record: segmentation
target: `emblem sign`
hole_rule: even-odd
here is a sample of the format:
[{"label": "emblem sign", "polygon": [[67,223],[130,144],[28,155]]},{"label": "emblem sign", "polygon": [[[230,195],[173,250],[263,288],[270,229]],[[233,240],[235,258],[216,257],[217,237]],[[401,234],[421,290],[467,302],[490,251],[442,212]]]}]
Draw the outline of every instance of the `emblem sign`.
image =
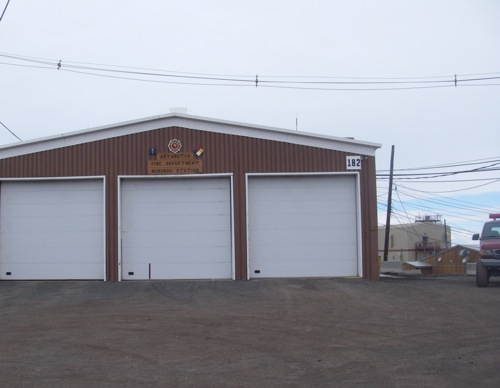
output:
[{"label": "emblem sign", "polygon": [[150,159],[148,160],[147,173],[150,175],[164,175],[187,174],[198,174],[203,173],[203,161],[201,157],[204,151],[202,147],[197,147],[191,152],[180,152],[182,145],[181,140],[173,139],[168,142],[168,148],[169,152],[155,152],[153,153],[149,150]]},{"label": "emblem sign", "polygon": [[200,157],[202,155],[204,151],[202,147],[199,146],[197,147],[192,151],[194,152],[196,156]]},{"label": "emblem sign", "polygon": [[180,141],[176,139],[171,139],[168,144],[168,148],[170,152],[176,153],[180,151],[182,147],[182,145]]}]

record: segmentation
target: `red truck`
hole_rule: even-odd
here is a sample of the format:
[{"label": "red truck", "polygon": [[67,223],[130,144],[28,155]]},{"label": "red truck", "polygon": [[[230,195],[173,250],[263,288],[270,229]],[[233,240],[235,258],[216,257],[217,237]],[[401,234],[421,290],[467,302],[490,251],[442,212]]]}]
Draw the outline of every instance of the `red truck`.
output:
[{"label": "red truck", "polygon": [[481,256],[477,263],[476,274],[476,283],[478,287],[488,287],[490,276],[500,276],[500,213],[489,214],[489,218],[493,221],[489,221],[484,224],[481,235],[477,234],[472,235],[472,240],[480,240],[480,254]]}]

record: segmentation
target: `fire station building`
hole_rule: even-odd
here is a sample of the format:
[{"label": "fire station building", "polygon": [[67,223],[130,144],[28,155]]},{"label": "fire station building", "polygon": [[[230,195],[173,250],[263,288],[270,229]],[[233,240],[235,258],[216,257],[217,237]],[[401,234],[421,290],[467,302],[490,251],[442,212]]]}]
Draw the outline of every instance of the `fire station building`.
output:
[{"label": "fire station building", "polygon": [[0,147],[0,280],[63,280],[67,279],[127,281],[154,279],[230,279],[239,280],[280,277],[348,277],[378,278],[375,152],[381,145],[347,138],[333,137],[173,113]]}]

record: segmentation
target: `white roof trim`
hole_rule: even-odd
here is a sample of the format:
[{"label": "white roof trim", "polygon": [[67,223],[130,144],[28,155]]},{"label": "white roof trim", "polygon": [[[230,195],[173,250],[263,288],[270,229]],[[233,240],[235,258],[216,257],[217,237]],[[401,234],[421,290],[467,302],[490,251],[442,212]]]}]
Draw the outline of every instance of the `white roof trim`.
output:
[{"label": "white roof trim", "polygon": [[192,129],[261,139],[270,140],[334,150],[370,156],[375,156],[375,151],[382,146],[377,143],[371,143],[345,138],[328,136],[255,125],[213,119],[177,113],[172,113],[165,115],[157,116],[79,131],[2,146],[0,146],[0,159],[23,155],[91,142],[163,128],[176,126]]}]

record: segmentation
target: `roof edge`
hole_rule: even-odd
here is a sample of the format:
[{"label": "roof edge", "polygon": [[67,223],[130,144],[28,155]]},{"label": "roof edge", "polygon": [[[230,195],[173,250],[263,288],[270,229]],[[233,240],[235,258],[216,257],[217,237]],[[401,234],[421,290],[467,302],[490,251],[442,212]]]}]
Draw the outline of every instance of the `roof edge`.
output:
[{"label": "roof edge", "polygon": [[170,113],[163,115],[159,115],[81,130],[0,146],[0,159],[75,145],[162,128],[175,126],[220,133],[287,142],[300,145],[306,145],[349,152],[359,153],[365,155],[374,156],[376,149],[380,148],[381,144],[351,139],[278,128],[210,118],[179,113]]}]

